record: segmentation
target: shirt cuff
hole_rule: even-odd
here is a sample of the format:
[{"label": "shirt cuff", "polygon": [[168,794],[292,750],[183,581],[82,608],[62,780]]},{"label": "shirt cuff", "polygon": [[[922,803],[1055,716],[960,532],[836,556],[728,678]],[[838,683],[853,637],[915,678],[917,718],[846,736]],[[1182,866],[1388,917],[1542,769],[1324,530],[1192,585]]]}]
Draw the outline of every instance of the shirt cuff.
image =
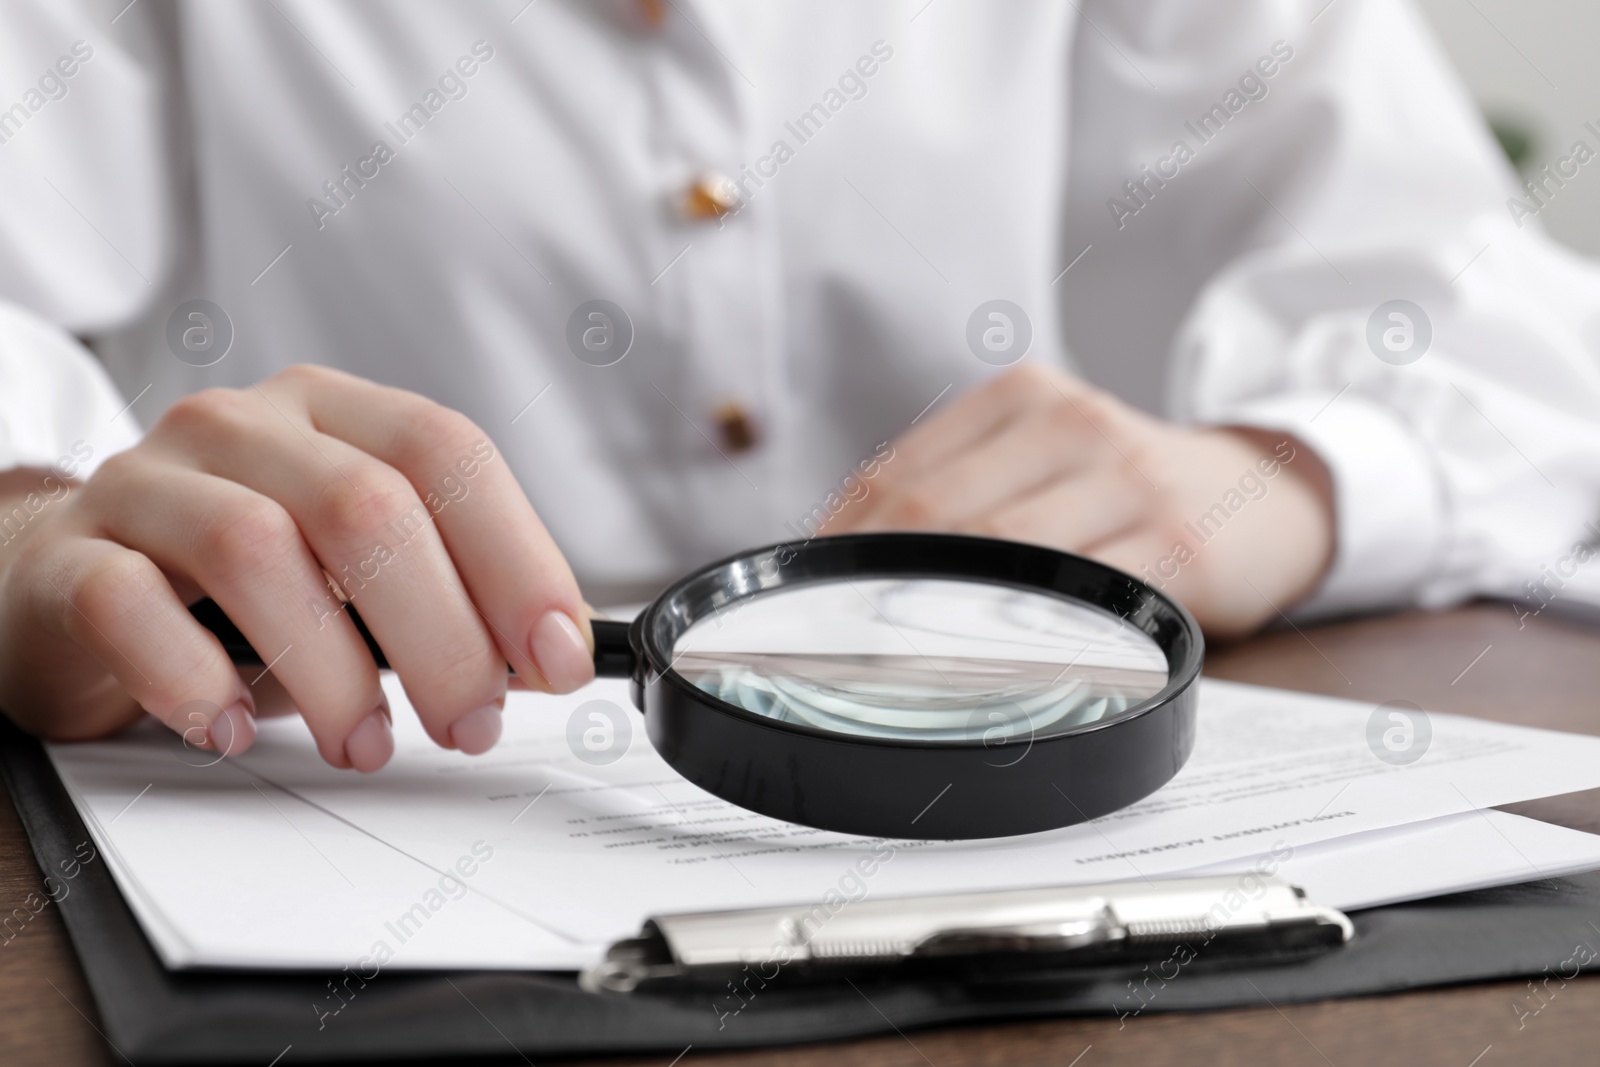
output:
[{"label": "shirt cuff", "polygon": [[1318,589],[1288,612],[1296,619],[1308,620],[1413,604],[1441,549],[1445,530],[1445,506],[1438,472],[1427,448],[1391,410],[1348,392],[1308,391],[1261,399],[1228,408],[1209,421],[1288,433],[1315,452],[1331,472],[1336,534],[1334,558]]},{"label": "shirt cuff", "polygon": [[135,419],[101,365],[84,347],[57,326],[28,311],[0,300],[0,471],[20,467],[54,468],[64,477],[86,479],[106,457],[135,444],[141,435]]}]

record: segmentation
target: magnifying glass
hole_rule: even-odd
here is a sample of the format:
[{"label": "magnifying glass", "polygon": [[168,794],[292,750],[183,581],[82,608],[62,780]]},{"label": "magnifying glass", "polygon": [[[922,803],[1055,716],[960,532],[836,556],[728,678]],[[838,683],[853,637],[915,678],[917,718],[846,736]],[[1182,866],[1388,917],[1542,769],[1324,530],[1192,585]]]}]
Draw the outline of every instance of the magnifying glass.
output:
[{"label": "magnifying glass", "polygon": [[[594,620],[596,674],[627,679],[653,747],[679,774],[708,792],[750,811],[826,830],[890,838],[973,839],[1032,833],[1091,820],[1144,798],[1172,778],[1192,753],[1204,646],[1198,624],[1180,604],[1131,575],[1086,559],[1035,545],[943,534],[859,534],[756,548],[706,566],[671,585],[630,623]],[[239,663],[263,662],[212,601],[191,608]],[[385,656],[352,609],[350,613],[382,668]]]}]

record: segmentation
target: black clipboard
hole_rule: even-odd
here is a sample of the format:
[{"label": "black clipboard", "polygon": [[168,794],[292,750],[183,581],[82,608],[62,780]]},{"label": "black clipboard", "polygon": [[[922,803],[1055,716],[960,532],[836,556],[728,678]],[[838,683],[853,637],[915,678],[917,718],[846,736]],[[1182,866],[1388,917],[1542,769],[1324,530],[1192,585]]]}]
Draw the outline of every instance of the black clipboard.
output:
[{"label": "black clipboard", "polygon": [[137,1063],[295,1063],[361,1059],[512,1058],[610,1053],[662,1053],[838,1040],[954,1023],[1059,1016],[1120,1016],[1131,1026],[1142,1015],[1164,1012],[1292,1003],[1551,973],[1565,977],[1600,965],[1600,871],[1353,913],[1355,940],[1332,952],[1245,961],[1197,956],[1181,964],[1144,962],[1057,970],[934,976],[915,980],[861,979],[847,985],[772,982],[730,1013],[733,1001],[704,989],[619,995],[584,993],[575,974],[482,972],[382,973],[352,994],[337,1015],[324,1015],[332,973],[168,972],[147,941],[103,861],[81,862],[90,836],[41,745],[0,718],[0,766],[42,871],[74,871],[58,906],[100,1012],[106,1036],[122,1055]]}]

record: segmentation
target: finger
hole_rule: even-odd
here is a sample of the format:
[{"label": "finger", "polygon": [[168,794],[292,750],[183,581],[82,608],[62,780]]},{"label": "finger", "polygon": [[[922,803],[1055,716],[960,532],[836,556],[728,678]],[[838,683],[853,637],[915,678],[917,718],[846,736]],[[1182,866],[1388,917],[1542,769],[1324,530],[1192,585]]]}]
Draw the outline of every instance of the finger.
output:
[{"label": "finger", "polygon": [[475,754],[487,750],[498,739],[506,682],[506,664],[466,592],[428,512],[403,475],[350,444],[297,422],[291,401],[255,392],[223,394],[204,404],[180,401],[168,415],[179,412],[173,432],[205,443],[205,449],[189,446],[209,473],[235,481],[284,506],[317,559],[356,606],[400,678],[424,727],[437,744]]},{"label": "finger", "polygon": [[251,686],[271,669],[299,707],[324,759],[333,766],[371,772],[386,764],[393,750],[387,707],[373,660],[341,604],[331,595],[322,570],[291,515],[281,505],[237,483],[181,466],[150,461],[130,453],[112,459],[115,476],[96,480],[86,490],[108,538],[143,553],[169,574],[182,575],[217,602],[265,660],[267,667],[254,669]]},{"label": "finger", "polygon": [[1076,383],[1060,372],[1039,364],[1024,364],[1007,371],[966,392],[947,407],[926,419],[895,441],[896,464],[885,472],[891,485],[925,476],[973,447],[1022,414],[1061,400],[1062,389],[1077,388]]},{"label": "finger", "polygon": [[298,706],[277,675],[270,671],[260,672],[247,680],[255,698],[255,712],[257,720],[279,717],[285,717],[299,714]]},{"label": "finger", "polygon": [[957,531],[1043,545],[1067,552],[1084,552],[1090,547],[1131,532],[1149,518],[1154,498],[1148,487],[1115,467],[1099,467],[1076,476],[1056,481],[989,514],[958,526]]},{"label": "finger", "polygon": [[1193,549],[1185,540],[1177,539],[1154,524],[1140,524],[1082,548],[1083,555],[1134,576],[1178,599],[1187,600],[1194,584],[1191,564],[1196,556]]},{"label": "finger", "polygon": [[1003,427],[971,449],[917,479],[879,491],[875,504],[869,495],[864,513],[853,517],[850,527],[859,531],[902,529],[952,530],[977,523],[1001,509],[1094,464],[1104,456],[1115,459],[1103,440],[1072,407],[1061,403],[1034,409]]},{"label": "finger", "polygon": [[416,394],[381,386],[348,375],[317,371],[314,386],[303,393],[314,424],[324,432],[345,440],[402,472],[426,504],[468,590],[513,667],[528,684],[547,691],[570,692],[593,679],[593,639],[585,606],[569,566],[533,509],[515,477],[486,434],[464,416]]},{"label": "finger", "polygon": [[55,550],[43,571],[44,584],[34,586],[28,595],[42,598],[32,616],[42,620],[48,629],[87,650],[143,708],[194,745],[234,756],[248,749],[256,737],[253,698],[218,641],[194,620],[154,562],[136,551],[98,538],[72,538]]}]

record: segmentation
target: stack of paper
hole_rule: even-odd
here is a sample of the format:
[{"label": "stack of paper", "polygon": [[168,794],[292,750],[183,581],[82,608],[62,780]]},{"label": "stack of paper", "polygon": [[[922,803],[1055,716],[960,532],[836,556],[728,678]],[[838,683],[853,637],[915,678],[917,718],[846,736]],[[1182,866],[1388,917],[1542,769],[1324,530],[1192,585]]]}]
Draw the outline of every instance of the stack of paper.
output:
[{"label": "stack of paper", "polygon": [[968,842],[876,841],[785,824],[729,806],[679,778],[651,749],[635,712],[625,756],[603,765],[577,739],[593,723],[579,707],[600,699],[629,710],[625,683],[603,680],[570,697],[512,693],[502,742],[486,757],[470,758],[432,746],[390,677],[398,750],[390,766],[370,778],[327,768],[298,719],[264,721],[256,746],[242,758],[212,764],[152,722],[110,742],[49,746],[51,757],[133,909],[169,967],[324,967],[579,969],[653,913],[815,902],[834,892],[846,899],[1160,877],[1189,871],[1274,873],[1304,887],[1316,902],[1347,909],[1600,868],[1600,838],[1484,808],[1600,786],[1600,739],[1432,714],[1432,742],[1421,760],[1401,768],[1377,759],[1367,742],[1371,705],[1208,680],[1202,682],[1199,741],[1192,760],[1170,784],[1139,804],[1084,825],[1021,838]]}]

